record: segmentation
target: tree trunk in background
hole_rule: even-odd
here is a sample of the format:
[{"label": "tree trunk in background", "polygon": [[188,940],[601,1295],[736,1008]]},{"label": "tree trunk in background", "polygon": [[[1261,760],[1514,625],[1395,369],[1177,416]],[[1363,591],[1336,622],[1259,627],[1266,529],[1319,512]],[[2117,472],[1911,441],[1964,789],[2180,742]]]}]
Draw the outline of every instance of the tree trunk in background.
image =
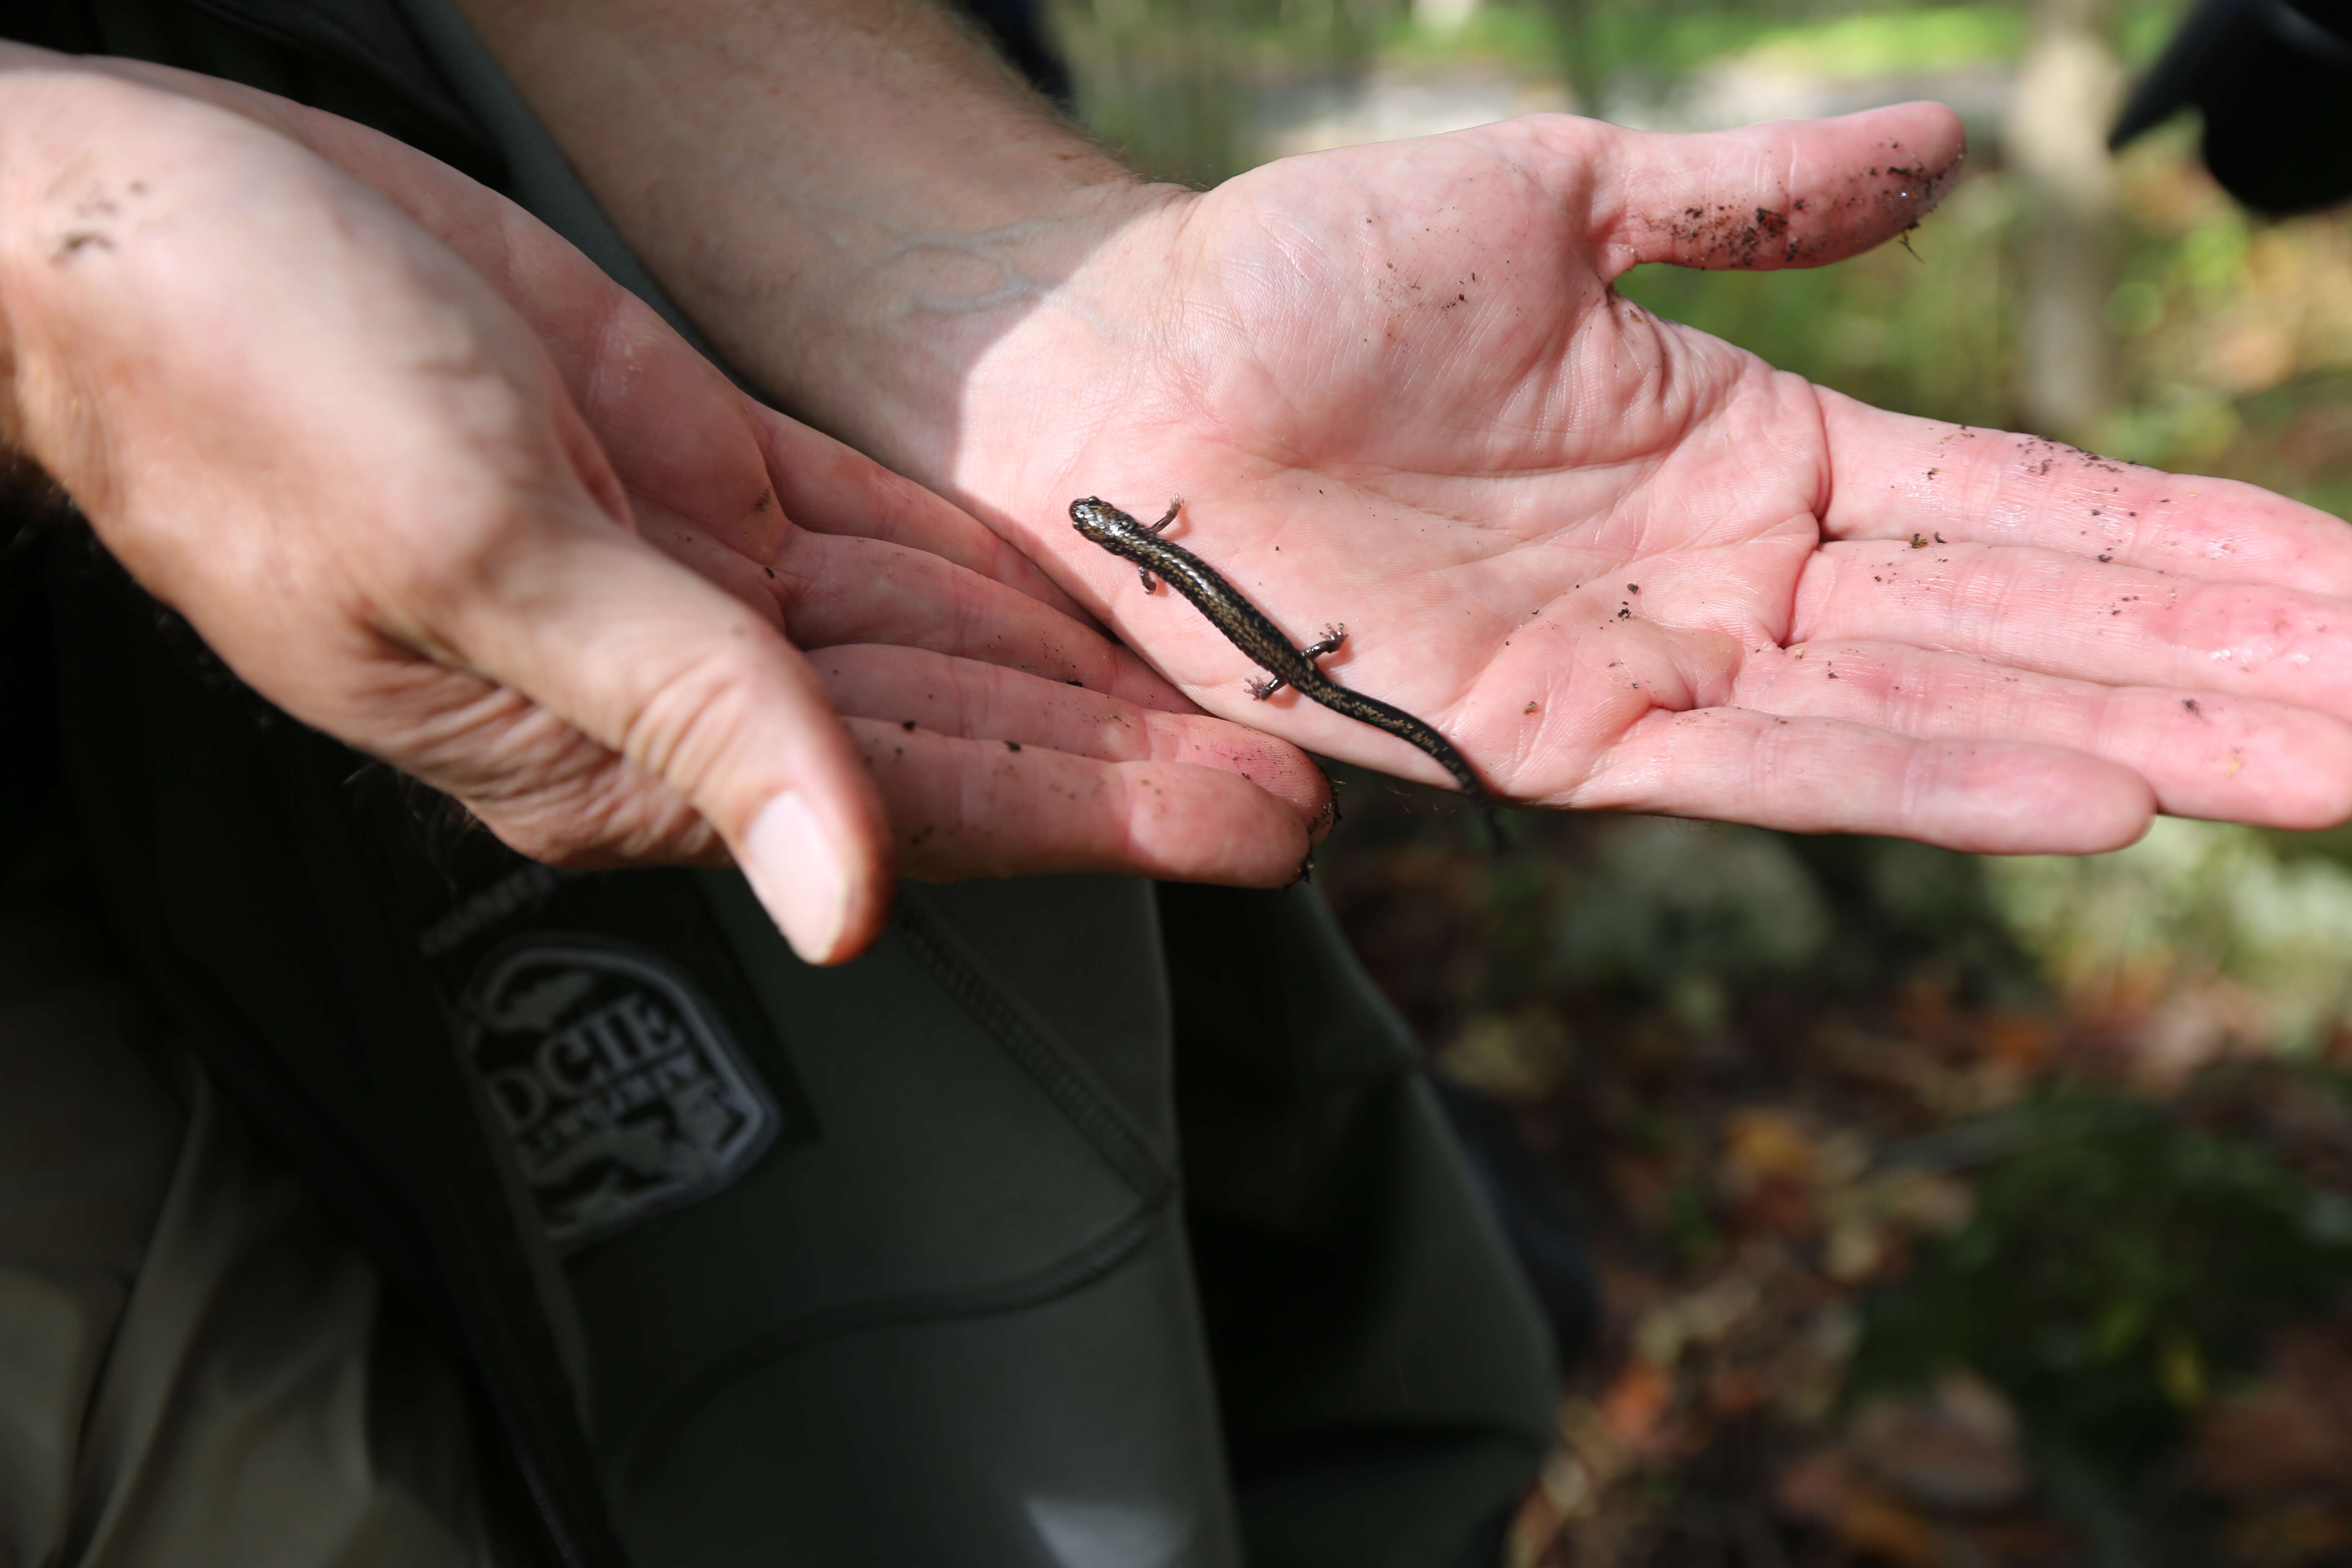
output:
[{"label": "tree trunk in background", "polygon": [[2116,281],[2115,180],[2105,138],[2125,87],[2124,74],[2104,37],[2110,0],[2033,0],[2033,37],[2020,70],[2014,103],[2003,131],[2003,158],[2024,185],[2026,207],[2020,245],[2017,389],[2027,423],[2036,431],[2076,441],[2091,440],[2117,399],[2116,351],[2105,308]]}]

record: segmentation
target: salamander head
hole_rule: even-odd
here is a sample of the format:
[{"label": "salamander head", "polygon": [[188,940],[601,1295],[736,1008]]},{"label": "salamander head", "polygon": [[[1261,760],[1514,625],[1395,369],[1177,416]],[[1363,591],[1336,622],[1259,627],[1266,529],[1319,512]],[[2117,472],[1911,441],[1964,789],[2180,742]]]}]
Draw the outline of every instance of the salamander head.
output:
[{"label": "salamander head", "polygon": [[1069,510],[1074,527],[1085,537],[1098,543],[1131,536],[1140,530],[1132,517],[1095,496],[1072,501]]}]

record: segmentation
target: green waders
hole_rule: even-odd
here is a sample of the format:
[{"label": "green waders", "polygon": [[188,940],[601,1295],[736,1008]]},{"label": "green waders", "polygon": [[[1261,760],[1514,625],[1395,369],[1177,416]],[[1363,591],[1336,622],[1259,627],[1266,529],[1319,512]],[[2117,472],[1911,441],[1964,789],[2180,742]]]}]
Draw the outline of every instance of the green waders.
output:
[{"label": "green waders", "polygon": [[[52,531],[41,574],[69,826],[23,849],[0,914],[45,929],[58,900],[102,908],[75,949],[115,980],[50,999],[29,972],[0,971],[43,1024],[16,1039],[131,1065],[58,1079],[40,1048],[0,1052],[0,1106],[72,1105],[73,1126],[131,1128],[101,1268],[57,1241],[80,1222],[42,1173],[82,1145],[55,1133],[0,1160],[18,1223],[0,1241],[0,1488],[67,1500],[6,1563],[193,1567],[554,1561],[600,1568],[904,1564],[1084,1568],[1446,1568],[1528,1480],[1550,1424],[1547,1332],[1472,1187],[1401,1024],[1368,984],[1309,889],[1262,894],[1089,877],[908,888],[877,951],[836,971],[800,965],[732,873],[556,873],[515,857],[388,774],[264,709],[77,536]],[[643,277],[453,13],[413,0],[403,33],[516,194],[633,287]],[[299,21],[244,30],[155,3],[91,9],[188,64],[287,91],[316,66]],[[407,72],[341,61],[332,101],[346,112]],[[104,1426],[116,1406],[221,1417],[149,1420],[134,1464]],[[257,1425],[215,1396],[257,1378],[279,1394]],[[138,1323],[175,1317],[237,1331],[140,1339]],[[318,12],[283,0],[213,0],[227,14]],[[31,1368],[46,1358],[80,1370],[47,1393]],[[71,1023],[110,994],[122,1017]]]}]

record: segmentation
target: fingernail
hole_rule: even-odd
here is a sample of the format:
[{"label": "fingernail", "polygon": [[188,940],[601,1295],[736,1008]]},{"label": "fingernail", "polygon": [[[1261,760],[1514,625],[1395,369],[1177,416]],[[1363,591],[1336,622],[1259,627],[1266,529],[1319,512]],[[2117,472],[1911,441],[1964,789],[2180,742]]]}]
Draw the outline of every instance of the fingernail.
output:
[{"label": "fingernail", "polygon": [[803,796],[789,789],[774,796],[758,811],[741,845],[741,868],[754,892],[798,954],[812,964],[832,962],[842,943],[850,890],[850,877],[840,847],[825,834]]}]

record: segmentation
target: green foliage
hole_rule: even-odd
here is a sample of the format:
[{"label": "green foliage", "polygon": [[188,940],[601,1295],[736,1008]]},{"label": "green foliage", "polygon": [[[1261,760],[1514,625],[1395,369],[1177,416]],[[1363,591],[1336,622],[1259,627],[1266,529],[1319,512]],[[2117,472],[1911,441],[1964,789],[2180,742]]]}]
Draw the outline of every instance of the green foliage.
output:
[{"label": "green foliage", "polygon": [[1968,1367],[2003,1388],[2039,1439],[2126,1475],[2165,1450],[2217,1373],[2250,1365],[2263,1331],[2293,1313],[2326,1303],[2352,1270],[2352,1204],[2305,1184],[2261,1142],[2189,1125],[2167,1108],[2103,1093],[2057,1090],[2000,1116],[1987,1127],[2008,1150],[1981,1173],[1973,1219],[1957,1233],[1925,1242],[1909,1273],[1870,1305],[1853,1387],[1923,1384],[1953,1367]]},{"label": "green foliage", "polygon": [[1568,982],[1631,984],[1669,996],[1695,973],[1742,980],[1783,976],[1806,967],[1830,934],[1828,910],[1810,875],[1778,836],[1662,818],[1635,818],[1600,837],[1583,877],[1559,889],[1549,923],[1553,973]]},{"label": "green foliage", "polygon": [[1984,61],[2014,59],[2022,50],[2026,35],[2024,16],[2017,7],[2000,5],[1969,5],[1860,14],[1808,25],[1778,26],[1749,45],[1759,63],[1829,79],[1845,79]]},{"label": "green foliage", "polygon": [[2033,963],[2011,942],[1977,858],[1905,841],[1863,837],[1803,837],[1742,826],[1646,817],[1576,819],[1517,847],[1486,873],[1489,967],[1479,1002],[1502,1006],[1532,995],[1598,989],[1662,1007],[1695,1028],[1711,1027],[1740,996],[1861,990],[1892,984],[1929,961],[1975,997],[2012,1001],[2034,994]]},{"label": "green foliage", "polygon": [[2022,8],[2000,4],[1868,10],[1823,17],[1819,6],[1788,4],[1733,5],[1646,5],[1603,4],[1593,6],[1584,28],[1585,47],[1595,55],[1595,74],[1659,89],[1702,66],[1737,54],[1774,70],[1830,79],[1846,79],[2014,58],[2023,47],[2025,30]]},{"label": "green foliage", "polygon": [[1232,0],[1135,0],[1130,4],[1057,6],[1053,13],[1057,40],[1071,62],[1077,83],[1079,116],[1103,141],[1152,177],[1206,187],[1255,163],[1246,143],[1239,40],[1242,5]]},{"label": "green foliage", "polygon": [[2137,990],[2195,988],[2222,980],[2237,993],[2238,1030],[2286,1053],[2306,1053],[2352,1017],[2352,868],[2326,850],[2345,834],[2292,835],[2229,825],[2163,818],[2133,847],[2096,857],[2017,857],[1988,864],[1985,876],[1994,908],[2059,988],[2095,1008]]}]

